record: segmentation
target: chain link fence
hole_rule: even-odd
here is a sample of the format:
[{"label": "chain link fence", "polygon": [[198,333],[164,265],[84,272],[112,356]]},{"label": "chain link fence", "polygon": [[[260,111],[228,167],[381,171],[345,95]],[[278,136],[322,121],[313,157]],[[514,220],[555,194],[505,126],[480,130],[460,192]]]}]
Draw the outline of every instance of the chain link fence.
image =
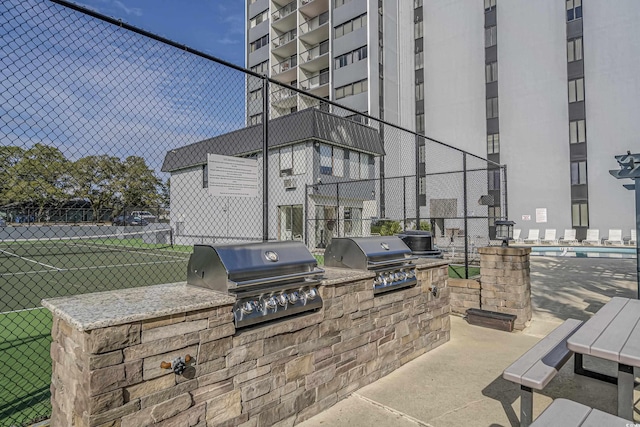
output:
[{"label": "chain link fence", "polygon": [[[51,360],[49,355],[51,315],[40,306],[41,299],[186,280],[186,265],[194,243],[234,243],[272,239],[304,241],[312,251],[321,251],[334,236],[364,236],[380,232],[382,222],[399,224],[392,230],[430,227],[437,243],[452,260],[471,262],[474,248],[491,241],[493,220],[505,214],[504,168],[329,101],[328,72],[312,69],[300,83],[288,79],[289,68],[277,63],[279,80],[293,83],[286,86],[260,75],[268,69],[246,70],[60,0],[5,0],[0,5],[0,35],[2,42],[0,77],[0,271],[3,295],[0,311],[0,426],[20,426],[48,418],[50,411]],[[353,97],[367,97],[365,86],[350,88]],[[301,55],[301,63],[314,59]]]}]

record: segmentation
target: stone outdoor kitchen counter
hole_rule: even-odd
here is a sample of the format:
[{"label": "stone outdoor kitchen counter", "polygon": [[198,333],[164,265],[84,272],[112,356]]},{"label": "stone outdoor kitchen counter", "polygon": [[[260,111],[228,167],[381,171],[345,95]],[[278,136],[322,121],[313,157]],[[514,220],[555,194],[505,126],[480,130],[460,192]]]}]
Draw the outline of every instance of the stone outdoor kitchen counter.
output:
[{"label": "stone outdoor kitchen counter", "polygon": [[[53,312],[51,355],[52,361],[51,427],[139,427],[149,425],[168,427],[242,426],[253,427],[295,425],[321,412],[360,388],[373,382],[428,351],[447,342],[450,336],[450,313],[447,263],[440,260],[417,260],[417,286],[373,295],[374,274],[368,271],[328,268],[318,289],[324,305],[318,311],[236,330],[232,310],[236,297],[216,291],[190,286],[184,282],[43,300],[43,305]],[[186,361],[186,369],[178,373],[162,365],[179,359]]]}]

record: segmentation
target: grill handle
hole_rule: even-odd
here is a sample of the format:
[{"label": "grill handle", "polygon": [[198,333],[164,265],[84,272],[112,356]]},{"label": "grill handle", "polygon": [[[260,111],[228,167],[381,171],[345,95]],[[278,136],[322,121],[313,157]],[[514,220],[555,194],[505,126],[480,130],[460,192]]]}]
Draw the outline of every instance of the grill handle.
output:
[{"label": "grill handle", "polygon": [[290,274],[257,279],[239,282],[235,282],[231,281],[236,287],[246,286],[258,284],[270,283],[284,280],[293,279],[314,275],[324,273],[326,270],[316,267],[313,271],[309,272],[297,273]]},{"label": "grill handle", "polygon": [[401,262],[408,261],[416,260],[419,258],[417,257],[406,257],[406,258],[390,260],[373,262],[375,261],[368,261],[368,264],[374,266],[381,266],[386,265],[397,264]]}]

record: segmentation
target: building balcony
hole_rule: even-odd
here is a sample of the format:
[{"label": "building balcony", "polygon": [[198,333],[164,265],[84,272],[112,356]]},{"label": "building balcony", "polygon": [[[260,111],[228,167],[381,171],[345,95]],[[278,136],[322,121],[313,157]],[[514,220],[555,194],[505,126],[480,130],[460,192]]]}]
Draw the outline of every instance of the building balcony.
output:
[{"label": "building balcony", "polygon": [[277,37],[272,40],[272,52],[279,56],[288,57],[294,55],[296,50],[297,29],[293,29]]},{"label": "building balcony", "polygon": [[299,28],[299,38],[305,42],[312,45],[319,44],[320,42],[329,38],[329,12],[325,12],[301,24]]},{"label": "building balcony", "polygon": [[326,40],[306,51],[300,53],[300,66],[304,68],[307,71],[316,72],[329,67],[329,41]]},{"label": "building balcony", "polygon": [[329,10],[329,0],[300,0],[300,6],[299,10],[306,16],[311,18],[320,15],[320,14]]},{"label": "building balcony", "polygon": [[287,88],[282,88],[274,85],[277,89],[271,93],[271,104],[276,107],[281,108],[285,108],[289,109],[297,105],[297,97],[296,99],[297,92],[291,89]]},{"label": "building balcony", "polygon": [[310,78],[299,83],[300,88],[313,94],[317,96],[324,97],[329,95],[329,72],[325,72],[314,76]]},{"label": "building balcony", "polygon": [[287,59],[272,66],[272,76],[280,81],[288,82],[294,80],[295,80],[296,75],[297,59],[297,55],[293,55]]},{"label": "building balcony", "polygon": [[295,27],[296,19],[295,13],[294,13],[297,9],[297,0],[294,0],[271,13],[271,23],[272,27],[277,29],[281,31],[287,31],[290,29]]}]

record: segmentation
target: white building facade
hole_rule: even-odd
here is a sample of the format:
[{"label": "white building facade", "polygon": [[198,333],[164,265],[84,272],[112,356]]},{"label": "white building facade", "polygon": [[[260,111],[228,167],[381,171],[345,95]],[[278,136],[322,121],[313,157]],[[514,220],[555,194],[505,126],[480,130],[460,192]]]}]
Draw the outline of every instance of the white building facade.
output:
[{"label": "white building facade", "polygon": [[[281,81],[498,163],[507,165],[508,196],[506,213],[501,211],[501,199],[488,207],[490,217],[509,216],[525,234],[528,229],[577,229],[579,238],[585,237],[587,228],[598,228],[604,236],[611,228],[621,228],[626,236],[635,225],[634,198],[607,170],[618,168],[614,155],[640,151],[636,138],[640,131],[640,83],[637,76],[640,63],[640,45],[633,30],[640,17],[640,2],[629,0],[606,2],[591,0],[419,0],[398,2],[385,0],[246,0],[246,67]],[[384,176],[416,174],[415,140],[406,137],[392,140],[385,135]],[[293,94],[271,96],[270,115],[275,117],[318,104],[317,100]],[[439,162],[447,162],[447,158],[434,157],[427,148],[419,173],[437,171]],[[259,120],[262,108],[254,103],[247,108],[247,122]],[[488,183],[505,178],[489,170]],[[428,198],[423,200],[424,216],[428,216]]]}]

